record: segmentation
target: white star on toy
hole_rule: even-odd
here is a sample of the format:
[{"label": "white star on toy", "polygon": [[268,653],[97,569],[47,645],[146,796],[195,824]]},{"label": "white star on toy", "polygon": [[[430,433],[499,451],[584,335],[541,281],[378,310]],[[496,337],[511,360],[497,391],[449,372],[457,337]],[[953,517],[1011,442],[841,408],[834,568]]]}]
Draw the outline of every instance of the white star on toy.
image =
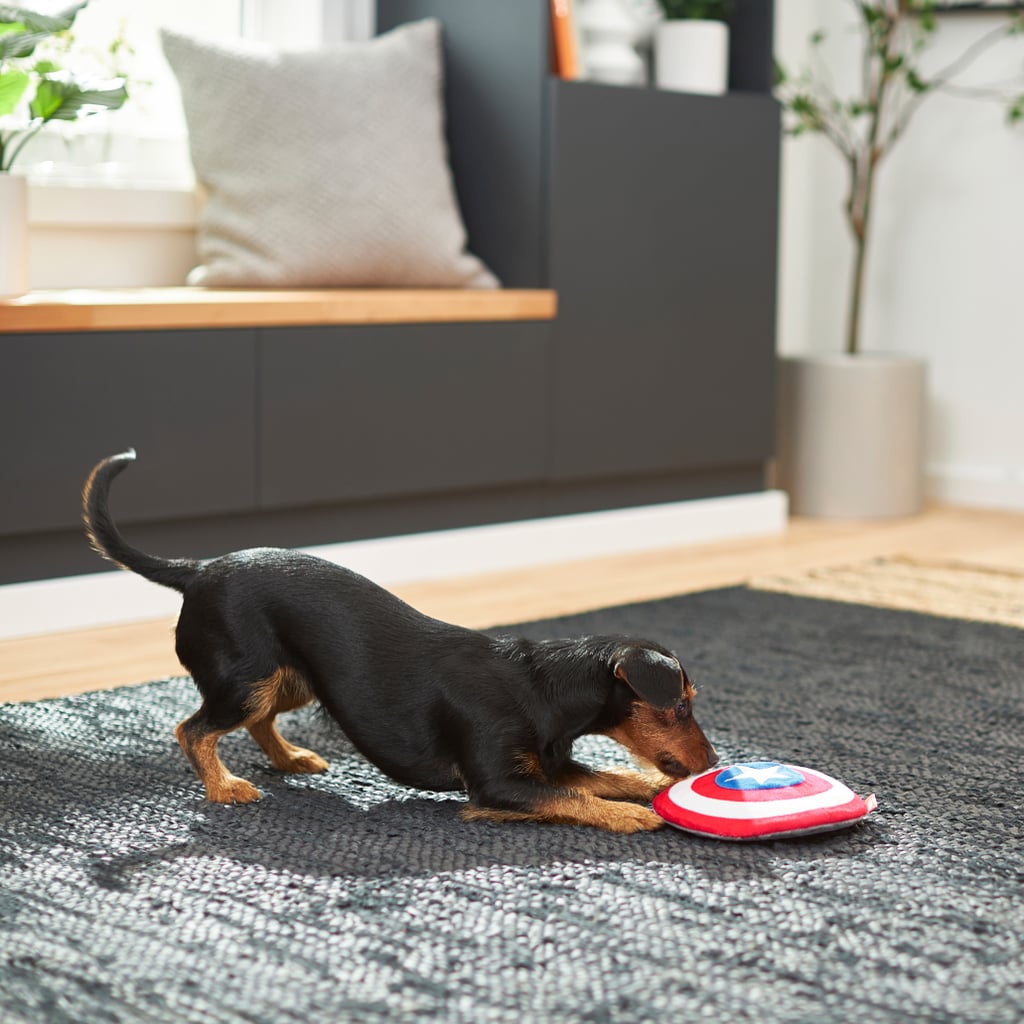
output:
[{"label": "white star on toy", "polygon": [[734,780],[753,780],[758,787],[763,787],[766,783],[777,780],[789,781],[790,773],[783,765],[777,764],[769,767],[759,768],[747,765],[735,765],[729,777]]}]

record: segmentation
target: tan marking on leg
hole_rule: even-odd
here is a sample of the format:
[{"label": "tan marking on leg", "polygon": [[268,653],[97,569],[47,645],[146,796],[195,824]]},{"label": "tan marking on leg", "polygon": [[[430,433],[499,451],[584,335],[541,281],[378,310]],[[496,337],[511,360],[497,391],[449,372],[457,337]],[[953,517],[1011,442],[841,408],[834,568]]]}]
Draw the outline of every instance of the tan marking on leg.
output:
[{"label": "tan marking on leg", "polygon": [[597,797],[644,802],[650,801],[654,795],[671,783],[668,778],[655,772],[645,773],[630,769],[616,768],[588,773],[568,773],[559,778],[559,784]]},{"label": "tan marking on leg", "polygon": [[247,722],[273,717],[279,713],[297,708],[310,703],[313,699],[312,691],[300,673],[290,667],[279,667],[272,675],[253,684],[250,695],[246,701]]},{"label": "tan marking on leg", "polygon": [[247,703],[248,716],[244,724],[252,736],[278,770],[294,773],[318,773],[328,770],[328,762],[312,751],[292,745],[283,738],[277,728],[274,720],[278,714],[310,703],[313,698],[312,692],[302,675],[292,668],[282,667],[269,677],[255,684]]},{"label": "tan marking on leg", "polygon": [[613,832],[625,834],[658,829],[664,826],[664,821],[651,810],[631,804],[602,799],[588,793],[578,792],[546,799],[535,811],[520,812],[478,807],[470,804],[461,813],[462,820],[501,822],[526,821],[593,826]]},{"label": "tan marking on leg", "polygon": [[175,731],[176,738],[196,772],[205,789],[208,800],[219,803],[248,803],[258,801],[261,797],[259,790],[251,783],[230,773],[218,756],[217,744],[226,731],[205,731],[193,724],[193,719],[188,719],[179,724]]},{"label": "tan marking on leg", "polygon": [[281,736],[272,718],[267,718],[247,723],[248,730],[254,739],[267,755],[274,767],[281,771],[296,773],[319,773],[329,770],[328,762],[312,751],[292,745]]}]

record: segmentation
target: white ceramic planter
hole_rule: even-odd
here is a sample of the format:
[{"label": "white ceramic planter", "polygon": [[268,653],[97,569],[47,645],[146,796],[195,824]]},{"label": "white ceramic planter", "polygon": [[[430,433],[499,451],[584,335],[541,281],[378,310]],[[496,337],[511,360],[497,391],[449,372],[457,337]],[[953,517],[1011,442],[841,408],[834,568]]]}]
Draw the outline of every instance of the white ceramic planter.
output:
[{"label": "white ceramic planter", "polygon": [[791,510],[794,514],[835,518],[876,518],[914,515],[922,509],[924,498],[926,367],[921,359],[870,353],[857,355],[783,357],[779,361],[778,394],[777,485],[789,494]]},{"label": "white ceramic planter", "polygon": [[719,95],[724,94],[728,87],[729,33],[727,25],[720,21],[688,19],[663,21],[655,30],[654,45],[655,83],[660,88],[684,92]]},{"label": "white ceramic planter", "polygon": [[0,172],[0,299],[25,294],[29,289],[29,245],[27,180],[23,176]]}]

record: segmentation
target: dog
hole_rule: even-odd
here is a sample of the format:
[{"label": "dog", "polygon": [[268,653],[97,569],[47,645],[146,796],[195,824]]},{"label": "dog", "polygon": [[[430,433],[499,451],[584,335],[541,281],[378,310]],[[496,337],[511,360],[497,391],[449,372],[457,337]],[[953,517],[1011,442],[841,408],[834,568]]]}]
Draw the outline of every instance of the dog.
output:
[{"label": "dog", "polygon": [[[467,792],[464,820],[549,822],[593,826],[622,834],[655,829],[664,823],[645,803],[670,781],[701,772],[717,763],[717,754],[693,717],[694,686],[673,652],[651,641],[619,636],[537,641],[511,636],[492,636],[430,618],[364,577],[328,561],[295,551],[267,548],[244,550],[207,560],[154,557],[128,545],[108,512],[110,482],[137,458],[133,449],[98,462],[83,487],[86,534],[99,555],[153,582],[179,591],[184,597],[176,629],[176,652],[202,696],[201,708],[175,728],[177,740],[213,803],[250,803],[262,796],[253,784],[230,773],[217,753],[219,739],[244,726],[278,771],[323,773],[328,763],[312,751],[291,745],[277,730],[276,715],[317,701],[366,758],[398,783],[422,789]],[[605,734],[620,743],[654,771],[594,770],[572,759],[572,743],[583,734]]]}]

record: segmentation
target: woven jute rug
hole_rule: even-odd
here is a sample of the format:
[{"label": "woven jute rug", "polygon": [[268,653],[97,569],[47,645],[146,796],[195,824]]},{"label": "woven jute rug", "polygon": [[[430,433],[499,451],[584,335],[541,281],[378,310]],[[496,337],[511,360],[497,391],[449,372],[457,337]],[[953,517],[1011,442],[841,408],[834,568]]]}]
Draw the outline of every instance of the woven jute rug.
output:
[{"label": "woven jute rug", "polygon": [[[399,788],[366,763],[328,721],[306,709],[283,717],[285,735],[331,759],[324,776],[289,777],[271,771],[246,734],[222,741],[226,762],[265,790],[263,802],[234,808],[207,804],[170,731],[198,704],[191,682],[183,679],[30,704],[0,706],[0,1021],[54,1024],[93,1022],[518,1022],[1017,1022],[1024,1019],[1024,632],[1014,628],[736,587],[529,625],[519,629],[535,637],[620,631],[657,637],[677,649],[699,686],[698,715],[725,760],[773,758],[818,768],[879,799],[879,810],[851,831],[761,844],[727,844],[668,830],[624,838],[580,827],[460,822],[458,800]],[[578,744],[591,763],[625,762],[614,743],[596,740]]]},{"label": "woven jute rug", "polygon": [[813,569],[800,573],[761,577],[752,581],[751,586],[782,593],[861,603],[882,607],[923,612],[943,616],[1004,624],[1024,628],[1024,573],[952,562],[925,561],[902,557],[893,557],[846,565]]}]

